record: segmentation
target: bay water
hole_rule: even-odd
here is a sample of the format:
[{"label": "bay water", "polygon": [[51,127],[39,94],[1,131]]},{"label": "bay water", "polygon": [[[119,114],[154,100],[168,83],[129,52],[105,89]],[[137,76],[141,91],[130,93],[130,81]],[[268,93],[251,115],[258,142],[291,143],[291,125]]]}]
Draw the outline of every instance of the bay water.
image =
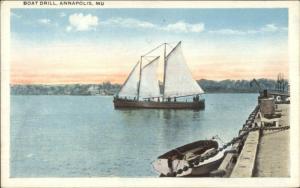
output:
[{"label": "bay water", "polygon": [[199,140],[208,139],[216,135],[226,142],[238,134],[239,130],[257,103],[257,94],[204,94],[206,109],[200,111],[186,110],[157,110],[153,109],[127,110],[117,110],[113,108],[112,96],[11,96],[10,151],[10,177],[158,177],[151,164],[158,156],[176,147]]}]

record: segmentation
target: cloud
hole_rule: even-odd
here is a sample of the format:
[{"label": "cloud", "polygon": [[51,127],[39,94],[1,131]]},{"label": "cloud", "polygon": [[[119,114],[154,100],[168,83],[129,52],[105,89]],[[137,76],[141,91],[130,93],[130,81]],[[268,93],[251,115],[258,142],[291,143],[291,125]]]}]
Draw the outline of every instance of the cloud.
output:
[{"label": "cloud", "polygon": [[66,28],[67,31],[75,30],[78,31],[86,31],[90,30],[94,28],[98,25],[98,17],[90,14],[85,15],[81,13],[78,14],[76,13],[69,16],[69,24]]},{"label": "cloud", "polygon": [[100,25],[113,26],[128,28],[145,29],[149,29],[165,31],[172,32],[181,33],[185,33],[190,32],[199,33],[203,31],[204,29],[204,24],[202,23],[190,24],[192,23],[187,23],[183,21],[179,21],[175,23],[169,24],[165,26],[158,25],[153,23],[136,19],[132,18],[126,18],[116,17],[118,18],[113,18],[100,22]]},{"label": "cloud", "polygon": [[204,31],[204,25],[203,23],[191,24],[187,23],[183,21],[179,21],[173,24],[169,24],[165,27],[161,27],[161,30],[177,32],[182,32],[186,33],[189,32],[193,32],[198,33]]},{"label": "cloud", "polygon": [[137,20],[139,19],[127,18],[123,18],[117,17],[119,18],[113,18],[106,20],[102,22],[101,23],[101,24],[106,25],[118,26],[122,27],[131,28],[153,28],[157,27],[157,26],[149,22],[143,21]]},{"label": "cloud", "polygon": [[276,25],[275,27],[275,24],[268,24],[261,28],[261,31],[270,32],[274,32],[278,30],[279,29]]},{"label": "cloud", "polygon": [[251,34],[266,33],[283,32],[287,31],[287,28],[285,27],[278,27],[277,25],[273,24],[267,24],[262,27],[258,29],[250,30],[242,30],[226,29],[212,30],[208,31],[208,33],[213,34],[230,35],[244,35]]},{"label": "cloud", "polygon": [[38,19],[37,21],[38,23],[47,25],[51,24],[51,20],[49,19],[44,18],[42,19]]},{"label": "cloud", "polygon": [[103,27],[107,26],[127,28],[138,29],[149,29],[163,31],[179,33],[186,33],[190,32],[197,33],[204,31],[204,24],[202,23],[197,23],[193,24],[182,21],[177,21],[179,22],[169,24],[165,26],[160,25],[145,21],[133,18],[128,18],[116,17],[101,21],[98,22],[98,18],[97,16],[93,16],[89,14],[87,15],[83,15],[82,13],[76,14],[76,13],[69,16],[69,24],[66,28],[66,31],[70,31],[74,30],[79,31],[86,31],[91,29],[94,28],[99,25]]},{"label": "cloud", "polygon": [[244,31],[229,29],[220,29],[218,30],[210,30],[209,33],[214,34],[230,35],[243,35],[247,33]]}]

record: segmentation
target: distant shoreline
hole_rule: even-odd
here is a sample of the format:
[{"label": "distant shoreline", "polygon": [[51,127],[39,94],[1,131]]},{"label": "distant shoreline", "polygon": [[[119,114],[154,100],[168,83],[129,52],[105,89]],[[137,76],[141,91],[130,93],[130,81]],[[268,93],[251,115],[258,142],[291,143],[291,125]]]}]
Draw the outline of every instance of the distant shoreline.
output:
[{"label": "distant shoreline", "polygon": [[[120,84],[112,84],[109,82],[105,82],[101,84],[70,84],[48,85],[39,84],[17,85],[11,85],[11,95],[60,95],[83,96],[111,96],[115,94],[120,90],[121,86]],[[259,90],[257,86],[250,85],[251,80],[226,80],[218,81],[202,79],[197,81],[198,83],[206,93],[258,93]],[[258,79],[257,81],[262,89],[271,89],[271,90],[276,88],[276,80],[266,79]]]},{"label": "distant shoreline", "polygon": [[[13,96],[114,96],[114,94],[110,95],[89,95],[75,94],[71,94],[73,95],[69,94],[10,94]],[[223,92],[221,91],[219,92],[206,92],[203,94],[254,94],[258,92],[225,92],[227,91]]]}]

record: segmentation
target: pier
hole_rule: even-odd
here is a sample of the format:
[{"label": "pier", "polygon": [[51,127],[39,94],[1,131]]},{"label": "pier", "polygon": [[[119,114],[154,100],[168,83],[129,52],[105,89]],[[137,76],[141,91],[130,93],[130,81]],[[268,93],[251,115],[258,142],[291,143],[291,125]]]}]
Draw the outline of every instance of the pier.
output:
[{"label": "pier", "polygon": [[[289,177],[289,165],[290,167],[289,161],[290,157],[289,144],[289,137],[290,133],[289,128],[285,130],[263,131],[262,134],[259,145],[259,149],[257,154],[256,163],[256,167],[253,176],[258,177]],[[289,104],[278,104],[278,110],[282,112],[282,116],[279,121],[279,125],[285,126],[289,126]]]},{"label": "pier", "polygon": [[230,177],[234,178],[265,177],[290,177],[290,168],[289,134],[290,136],[289,127],[289,102],[283,103],[276,103],[274,99],[266,99],[266,101],[260,100],[258,104],[248,118],[242,128],[239,132],[239,136],[231,142],[231,150],[227,153],[218,169],[211,172],[209,176],[214,177]]}]

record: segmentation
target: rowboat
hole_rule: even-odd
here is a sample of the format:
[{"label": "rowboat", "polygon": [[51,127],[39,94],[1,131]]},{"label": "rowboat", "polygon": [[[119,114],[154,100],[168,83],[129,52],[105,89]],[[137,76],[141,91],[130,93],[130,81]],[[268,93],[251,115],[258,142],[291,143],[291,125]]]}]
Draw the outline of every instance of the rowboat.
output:
[{"label": "rowboat", "polygon": [[[174,177],[174,173],[176,177],[179,177],[206,176],[210,172],[218,168],[221,163],[223,158],[225,154],[225,150],[218,152],[217,151],[219,145],[216,140],[200,140],[171,150],[160,156],[152,164],[153,168],[160,174],[160,177]],[[202,161],[197,160],[201,157],[207,157],[207,159]]]}]

